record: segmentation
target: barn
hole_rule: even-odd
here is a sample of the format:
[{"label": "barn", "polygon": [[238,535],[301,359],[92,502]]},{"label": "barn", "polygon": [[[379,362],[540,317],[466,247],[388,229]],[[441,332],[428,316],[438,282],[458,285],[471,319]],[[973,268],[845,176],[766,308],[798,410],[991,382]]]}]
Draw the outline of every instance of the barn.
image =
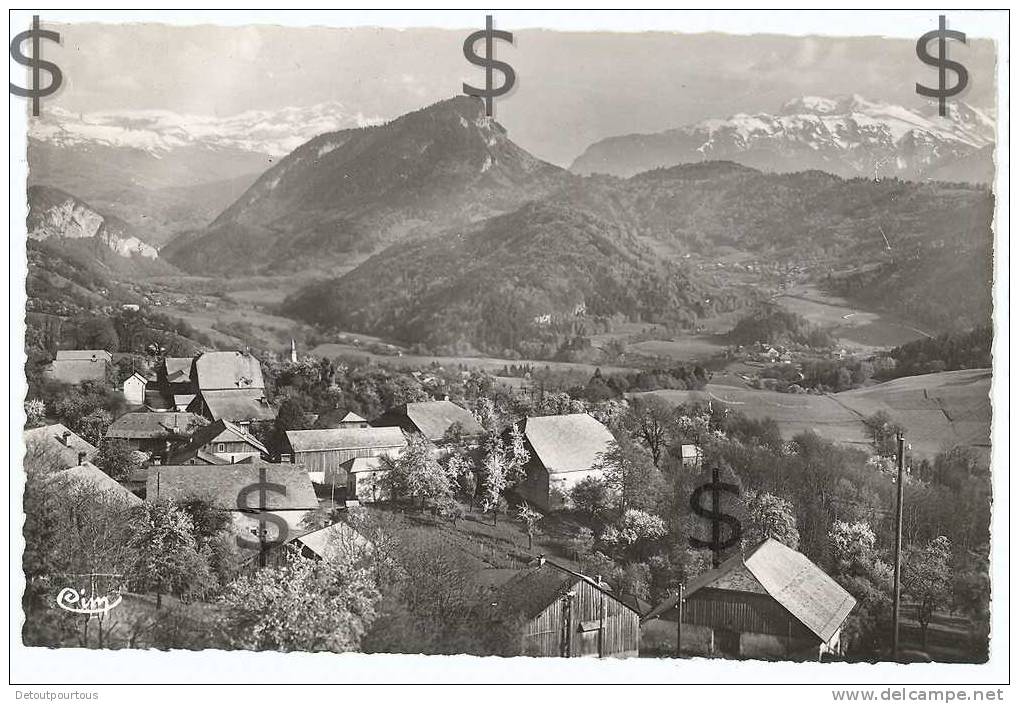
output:
[{"label": "barn", "polygon": [[[841,627],[856,604],[854,597],[805,556],[770,537],[748,553],[735,555],[718,567],[694,578],[685,590],[683,610],[683,650],[688,653],[736,658],[807,661],[841,653]],[[662,617],[675,619],[676,596],[654,608],[646,621]]]},{"label": "barn", "polygon": [[640,632],[638,612],[613,592],[603,583],[541,557],[537,567],[528,568],[502,585],[494,593],[492,607],[499,622],[510,623],[518,619],[523,619],[520,652],[523,656],[541,657],[602,657],[625,658],[638,656]]},{"label": "barn", "polygon": [[338,428],[286,431],[281,456],[282,461],[302,464],[316,483],[329,483],[344,487],[347,483],[347,476],[342,466],[349,460],[360,457],[397,456],[406,446],[406,440],[402,431],[397,427],[370,428]]},{"label": "barn", "polygon": [[526,477],[516,488],[516,492],[525,500],[543,510],[560,509],[570,489],[583,479],[589,477],[601,477],[603,473],[599,466],[600,455],[608,450],[613,437],[610,431],[593,417],[585,413],[528,418],[523,421],[523,435],[531,458],[525,466]]},{"label": "barn", "polygon": [[470,411],[459,406],[448,400],[407,403],[386,413],[373,421],[374,426],[393,426],[401,428],[407,432],[419,434],[434,444],[441,444],[445,441],[447,432],[455,425],[459,426],[464,436],[469,438],[482,435],[485,431]]}]

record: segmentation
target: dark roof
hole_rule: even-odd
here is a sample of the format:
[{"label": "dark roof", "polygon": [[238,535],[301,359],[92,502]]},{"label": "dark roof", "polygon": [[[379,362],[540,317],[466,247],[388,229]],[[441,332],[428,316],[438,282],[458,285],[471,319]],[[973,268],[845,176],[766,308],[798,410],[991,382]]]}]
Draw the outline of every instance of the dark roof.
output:
[{"label": "dark roof", "polygon": [[133,412],[122,415],[111,424],[107,432],[107,437],[126,439],[153,439],[179,437],[186,438],[201,422],[200,417],[194,414],[185,412]]},{"label": "dark roof", "polygon": [[190,357],[176,358],[178,357],[166,357],[164,361],[167,377],[167,381],[173,383],[182,383],[190,380],[194,359]]},{"label": "dark roof", "polygon": [[494,601],[500,611],[511,613],[521,613],[529,618],[535,616],[552,604],[554,600],[571,590],[573,586],[582,581],[639,615],[641,614],[636,605],[615,594],[603,583],[599,583],[587,576],[551,561],[542,559],[536,567],[529,567],[521,571],[519,575],[507,581],[495,591]]},{"label": "dark roof", "polygon": [[[242,489],[260,484],[261,473],[264,469],[266,482],[284,485],[287,493],[281,494],[270,490],[266,492],[265,508],[269,510],[292,509],[314,509],[318,505],[311,482],[307,473],[301,465],[285,464],[273,464],[260,462],[211,466],[192,465],[174,466],[170,465],[150,467],[146,490],[146,500],[201,498],[208,499],[214,507],[229,510],[237,509]],[[252,508],[259,508],[259,491],[249,491],[243,498],[245,505]]]},{"label": "dark roof", "polygon": [[159,389],[146,388],[144,399],[145,406],[155,412],[161,412],[173,410],[172,405],[166,401],[166,400]]},{"label": "dark roof", "polygon": [[[727,560],[716,569],[710,570],[691,580],[685,592],[685,600],[704,588],[714,588],[715,583],[737,570],[744,567],[766,593],[824,642],[828,642],[848,616],[857,603],[855,598],[833,579],[801,553],[769,537],[746,555],[738,554]],[[657,606],[646,618],[652,618],[674,607],[677,599],[674,595]]]},{"label": "dark roof", "polygon": [[[79,436],[71,431],[62,424],[59,423],[27,430],[24,435],[26,446],[31,450],[34,444],[59,456],[66,467],[73,467],[79,464],[79,454],[84,452],[86,461],[90,461],[99,450]],[[66,433],[66,445],[63,438]]]},{"label": "dark roof", "polygon": [[287,440],[294,452],[300,452],[376,448],[392,448],[406,446],[406,440],[401,430],[396,427],[370,427],[366,428],[338,428],[286,431]]},{"label": "dark roof", "polygon": [[188,443],[169,455],[168,464],[177,464],[196,456],[209,444],[220,442],[244,442],[263,453],[268,453],[267,449],[259,440],[242,428],[226,420],[220,419],[200,428],[193,433]]},{"label": "dark roof", "polygon": [[213,419],[225,419],[233,421],[246,421],[271,420],[275,418],[275,412],[265,399],[264,390],[241,390],[201,391],[200,395]]},{"label": "dark roof", "polygon": [[198,356],[194,361],[198,387],[201,391],[214,390],[265,389],[260,363],[253,355],[237,351],[227,352],[206,352]]},{"label": "dark roof", "polygon": [[590,470],[598,464],[600,454],[606,451],[613,440],[612,434],[604,425],[586,413],[526,418],[524,425],[524,434],[537,458],[550,473]]},{"label": "dark roof", "polygon": [[434,441],[441,440],[449,428],[457,422],[461,425],[465,434],[470,435],[480,435],[486,431],[469,411],[447,400],[439,401],[415,402],[406,404],[404,414],[427,439]]}]

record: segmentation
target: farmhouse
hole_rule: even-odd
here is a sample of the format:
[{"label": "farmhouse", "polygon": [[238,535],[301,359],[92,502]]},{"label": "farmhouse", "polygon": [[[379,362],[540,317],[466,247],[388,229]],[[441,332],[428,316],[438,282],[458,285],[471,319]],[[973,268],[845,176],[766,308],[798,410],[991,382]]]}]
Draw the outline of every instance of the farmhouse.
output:
[{"label": "farmhouse", "polygon": [[145,394],[148,381],[145,377],[140,374],[135,372],[122,383],[122,391],[126,401],[130,405],[136,406],[143,405],[145,401]]},{"label": "farmhouse", "polygon": [[195,357],[191,371],[191,391],[182,390],[173,392],[175,403],[186,400],[189,393],[195,395],[187,404],[187,410],[204,416],[211,420],[227,420],[244,426],[274,420],[275,414],[265,395],[265,386],[259,361],[252,355],[238,351],[223,352],[205,352]]},{"label": "farmhouse", "polygon": [[605,426],[586,413],[528,418],[523,421],[523,434],[531,457],[525,466],[526,476],[515,490],[525,500],[543,510],[561,508],[570,489],[583,479],[590,477],[601,477],[603,473],[599,467],[600,455],[608,450],[614,437]]},{"label": "farmhouse", "polygon": [[436,444],[442,443],[451,427],[458,424],[465,436],[470,437],[480,436],[486,431],[469,411],[447,400],[408,403],[390,411],[373,421],[373,426],[399,427],[409,433],[416,433]]},{"label": "farmhouse", "polygon": [[[301,523],[310,511],[315,510],[318,505],[310,480],[301,466],[253,462],[212,467],[192,466],[158,466],[150,468],[146,490],[146,500],[154,502],[166,499],[175,501],[196,498],[208,501],[214,508],[233,512],[235,528],[240,535],[251,539],[250,549],[257,549],[257,528],[260,517],[268,527],[269,539],[277,539],[283,521],[286,525],[286,538],[301,531]],[[272,484],[283,486],[283,493],[273,489]],[[264,493],[259,490],[261,485],[269,485]]]},{"label": "farmhouse", "polygon": [[260,441],[240,426],[225,420],[220,419],[194,431],[187,443],[169,454],[167,464],[179,465],[200,464],[218,464],[215,458],[225,463],[236,463],[268,457],[268,450]]},{"label": "farmhouse", "polygon": [[537,567],[526,569],[496,590],[493,599],[494,616],[505,623],[521,617],[525,619],[521,642],[521,655],[540,657],[637,657],[639,645],[639,613],[614,594],[604,583],[558,565],[541,557]]},{"label": "farmhouse", "polygon": [[302,464],[317,483],[327,483],[345,487],[347,483],[346,473],[341,466],[349,460],[360,457],[397,456],[406,446],[406,439],[400,428],[395,427],[367,428],[342,428],[286,431],[281,456],[281,461]]},{"label": "farmhouse", "polygon": [[106,437],[125,441],[133,449],[148,453],[155,458],[164,458],[174,447],[178,447],[187,442],[194,431],[206,422],[203,418],[190,413],[169,412],[165,413],[133,412],[118,417],[109,427]]},{"label": "farmhouse", "polygon": [[[346,474],[346,495],[349,500],[354,500],[364,503],[374,502],[387,499],[388,495],[382,482],[385,470],[381,468],[379,457],[358,457],[347,461],[341,467],[339,474]],[[331,480],[327,474],[326,484]]]},{"label": "farmhouse", "polygon": [[42,453],[50,456],[65,468],[78,466],[87,461],[91,461],[98,452],[97,448],[59,423],[29,430],[24,433],[26,446],[29,453]]},{"label": "farmhouse", "polygon": [[46,370],[44,374],[52,380],[67,384],[79,384],[87,380],[100,381],[107,381],[112,365],[112,356],[107,350],[61,350],[56,352],[56,358]]},{"label": "farmhouse", "polygon": [[[818,660],[825,654],[841,655],[841,627],[857,601],[834,580],[802,554],[769,537],[746,555],[736,555],[718,567],[695,578],[686,588],[683,609],[683,649],[688,652],[737,658],[797,660]],[[669,614],[675,619],[676,596],[672,596],[648,614],[648,620]]]}]

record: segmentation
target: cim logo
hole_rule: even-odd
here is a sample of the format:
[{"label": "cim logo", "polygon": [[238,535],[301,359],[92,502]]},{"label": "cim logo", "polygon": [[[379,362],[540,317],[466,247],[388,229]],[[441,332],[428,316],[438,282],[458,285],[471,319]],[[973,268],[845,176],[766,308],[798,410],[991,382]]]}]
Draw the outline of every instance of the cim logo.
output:
[{"label": "cim logo", "polygon": [[88,592],[84,589],[78,590],[71,587],[65,587],[57,594],[56,601],[58,607],[72,613],[94,616],[100,616],[104,615],[120,604],[123,600],[121,594],[97,596],[94,592]]}]

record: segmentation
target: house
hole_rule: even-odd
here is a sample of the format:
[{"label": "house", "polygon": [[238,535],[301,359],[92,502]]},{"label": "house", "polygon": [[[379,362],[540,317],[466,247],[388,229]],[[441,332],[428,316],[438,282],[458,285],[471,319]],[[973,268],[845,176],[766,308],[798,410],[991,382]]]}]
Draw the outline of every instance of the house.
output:
[{"label": "house", "polygon": [[622,658],[638,656],[640,634],[639,613],[601,582],[542,558],[538,559],[538,566],[527,568],[495,590],[491,600],[494,619],[508,624],[524,619],[520,651],[523,656],[546,657],[607,657]]},{"label": "house", "polygon": [[[260,362],[250,354],[237,351],[207,352],[198,355],[193,361],[190,391],[174,392],[174,402],[187,402],[187,410],[204,416],[211,420],[223,419],[244,426],[272,421],[276,413],[267,401]],[[194,393],[193,399],[186,397]]]},{"label": "house", "polygon": [[399,427],[409,433],[418,433],[433,443],[441,444],[450,428],[458,423],[466,437],[476,437],[484,434],[485,430],[469,411],[447,400],[411,402],[390,411],[372,422],[372,426]]},{"label": "house", "polygon": [[195,430],[186,444],[168,454],[166,463],[176,465],[211,464],[219,464],[216,459],[221,460],[225,463],[236,463],[267,458],[269,454],[264,444],[239,425],[220,419]]},{"label": "house", "polygon": [[[380,458],[376,457],[358,457],[349,460],[342,465],[339,474],[346,475],[346,499],[366,503],[389,499],[388,494],[382,480],[386,471],[381,467]],[[330,479],[327,473],[326,484]]]},{"label": "house", "polygon": [[47,477],[50,486],[65,489],[69,485],[89,486],[120,500],[130,506],[141,505],[141,500],[111,477],[90,462],[86,461],[80,465],[55,472]]},{"label": "house", "polygon": [[406,446],[407,440],[399,427],[370,427],[366,428],[341,428],[286,431],[281,451],[281,461],[302,464],[316,483],[331,484],[345,487],[347,483],[346,472],[340,468],[346,461],[359,457],[397,456]]},{"label": "house", "polygon": [[[700,654],[739,658],[795,660],[819,660],[825,654],[841,654],[841,627],[856,604],[854,597],[805,556],[770,537],[748,553],[735,555],[718,567],[694,578],[685,590],[683,610],[683,650]],[[674,622],[676,599],[674,595],[654,609],[646,619],[670,616]]]},{"label": "house", "polygon": [[[267,550],[264,560],[265,566],[278,567],[289,565],[297,556],[316,561],[328,561],[337,560],[359,566],[367,565],[374,555],[375,545],[367,538],[346,522],[339,521],[326,527],[305,532],[281,544],[274,545]],[[259,559],[253,554],[243,568],[248,574],[259,568]]]},{"label": "house", "polygon": [[56,358],[43,374],[52,380],[67,384],[79,384],[87,380],[100,381],[106,381],[109,377],[112,366],[112,356],[107,350],[61,350],[56,352]]},{"label": "house", "polygon": [[25,443],[30,455],[38,453],[49,455],[64,468],[75,467],[93,459],[98,452],[97,448],[61,424],[58,423],[29,430],[24,433]]},{"label": "house", "polygon": [[135,450],[148,453],[156,459],[165,458],[173,449],[187,443],[193,432],[206,423],[203,418],[190,413],[167,412],[163,413],[141,412],[131,412],[118,417],[109,427],[106,437],[123,440]]},{"label": "house", "polygon": [[145,400],[145,394],[148,381],[145,377],[140,374],[135,372],[123,382],[122,387],[123,394],[128,404],[135,406],[144,404]]},{"label": "house", "polygon": [[526,477],[514,489],[520,496],[543,511],[561,508],[568,493],[579,481],[589,477],[601,478],[604,472],[599,466],[601,454],[606,452],[614,439],[610,431],[593,417],[585,413],[525,418],[522,430],[530,458],[525,467]]},{"label": "house", "polygon": [[302,532],[302,523],[309,513],[317,509],[318,505],[311,483],[303,467],[259,462],[208,467],[190,465],[182,466],[150,466],[146,489],[146,501],[201,499],[209,502],[212,507],[233,513],[235,529],[247,549],[258,550],[257,533],[260,520],[265,522],[269,540],[287,539]]},{"label": "house", "polygon": [[318,415],[314,424],[314,429],[343,428],[365,428],[369,427],[368,421],[356,413],[338,409]]}]

